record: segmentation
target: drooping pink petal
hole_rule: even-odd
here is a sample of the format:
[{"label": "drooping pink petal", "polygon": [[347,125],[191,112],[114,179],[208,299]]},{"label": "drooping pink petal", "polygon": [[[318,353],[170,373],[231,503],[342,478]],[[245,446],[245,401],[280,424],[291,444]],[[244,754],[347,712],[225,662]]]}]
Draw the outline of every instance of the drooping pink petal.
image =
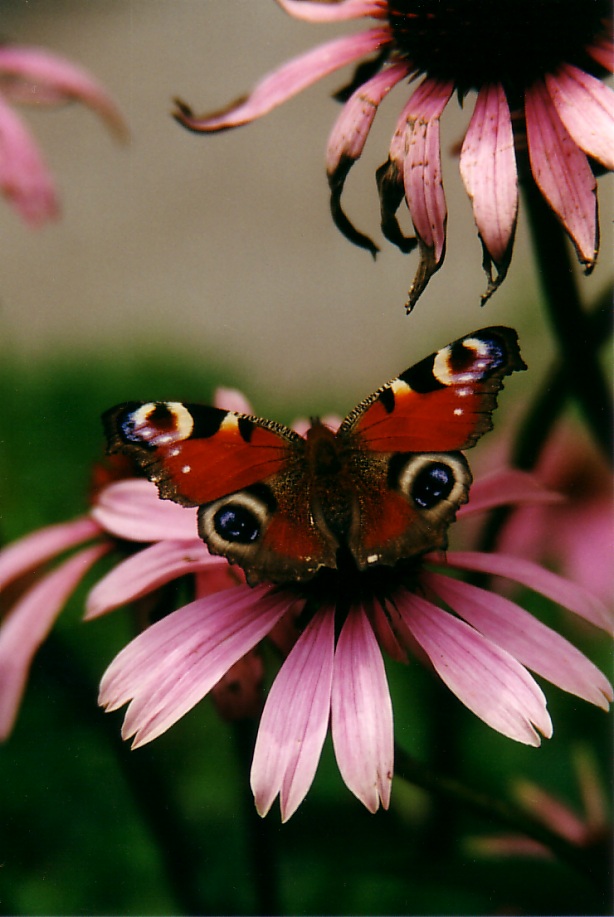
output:
[{"label": "drooping pink petal", "polygon": [[372,240],[356,228],[344,211],[341,201],[347,177],[355,162],[361,155],[380,103],[392,88],[405,76],[409,74],[411,67],[404,61],[385,68],[357,88],[345,103],[330,135],[327,145],[326,165],[331,194],[330,203],[333,220],[340,231],[353,243],[370,251],[374,257],[379,249]]},{"label": "drooping pink petal", "polygon": [[35,653],[45,638],[70,595],[90,568],[108,549],[108,545],[98,544],[80,551],[41,579],[21,597],[2,626],[0,633],[0,739],[5,739],[12,729],[24,689],[31,663]]},{"label": "drooping pink petal", "polygon": [[324,77],[391,42],[391,34],[388,29],[374,28],[364,32],[335,39],[319,46],[289,61],[259,82],[249,96],[221,112],[200,117],[194,116],[188,107],[180,103],[175,116],[180,123],[192,130],[202,132],[218,131],[250,122],[264,115]]},{"label": "drooping pink petal", "polygon": [[296,19],[313,22],[325,22],[346,21],[370,16],[376,18],[385,18],[387,14],[387,0],[341,0],[341,2],[321,2],[321,0],[282,0],[276,0],[279,6]]},{"label": "drooping pink petal", "polygon": [[63,58],[53,54],[42,48],[5,45],[0,48],[0,89],[5,96],[15,101],[36,104],[58,104],[73,100],[82,102],[103,118],[111,130],[122,139],[126,136],[126,127],[117,107],[103,86],[86,71]]},{"label": "drooping pink petal", "polygon": [[90,517],[82,517],[73,521],[49,526],[36,531],[3,548],[0,552],[0,589],[27,573],[33,571],[64,551],[101,534],[100,526]]},{"label": "drooping pink petal", "polygon": [[604,709],[608,709],[608,701],[612,701],[612,688],[605,676],[576,647],[507,598],[458,580],[435,574],[425,574],[424,579],[447,604],[466,621],[528,668],[564,690]]},{"label": "drooping pink petal", "polygon": [[[414,658],[418,660],[426,669],[430,668],[430,661],[428,656],[413,634],[407,623],[406,618],[399,610],[395,601],[382,601],[382,609],[384,609],[385,618],[389,620],[391,629],[398,641],[406,650],[405,662],[408,662],[408,652]],[[379,639],[379,631],[376,632]]]},{"label": "drooping pink petal", "polygon": [[[126,603],[131,602],[156,589],[170,581],[184,575],[219,568],[229,571],[229,564],[224,558],[211,555],[203,542],[199,540],[177,541],[168,539],[154,544],[130,556],[114,568],[93,587],[87,598],[85,620],[92,619]],[[233,584],[229,577],[227,585]]]},{"label": "drooping pink petal", "polygon": [[143,632],[122,650],[107,669],[101,681],[99,703],[111,711],[130,701],[122,732],[123,738],[134,736],[133,748],[145,744],[161,734],[199,702],[236,661],[256,645],[291,606],[293,597],[270,586],[249,587],[242,585],[195,601],[172,613]]},{"label": "drooping pink petal", "polygon": [[379,807],[380,799],[385,810],[389,805],[394,760],[392,707],[382,655],[367,616],[362,608],[353,608],[347,616],[337,643],[334,660],[331,705],[331,722],[333,743],[340,772],[347,786],[363,803],[373,814]]},{"label": "drooping pink petal", "polygon": [[447,214],[441,174],[441,158],[439,128],[439,120],[449,100],[454,88],[453,82],[425,79],[412,95],[407,111],[408,131],[406,135],[405,186],[410,211],[416,231],[425,245],[433,249],[435,260],[441,259],[445,242],[445,221]]},{"label": "drooping pink petal", "polygon": [[446,563],[450,566],[507,578],[519,583],[541,594],[604,630],[612,632],[612,616],[603,602],[584,588],[556,574],[529,560],[507,554],[478,552],[455,552],[446,553]]},{"label": "drooping pink petal", "polygon": [[396,63],[384,69],[358,87],[345,103],[339,116],[332,129],[327,146],[327,170],[330,176],[348,160],[355,161],[360,157],[378,108],[384,98],[401,79],[409,74],[411,68],[405,63]]},{"label": "drooping pink petal", "polygon": [[498,541],[498,551],[539,561],[550,561],[570,580],[577,583],[609,605],[614,592],[614,569],[611,563],[614,546],[610,495],[590,497],[576,481],[572,490],[577,496],[577,502],[572,497],[557,506],[526,506],[516,509],[506,524]]},{"label": "drooping pink petal", "polygon": [[547,74],[545,78],[546,86],[555,108],[564,126],[579,148],[610,170],[614,169],[614,92],[600,80],[580,69],[569,64],[565,64],[554,74]]},{"label": "drooping pink petal", "polygon": [[564,499],[561,495],[550,490],[532,474],[518,469],[508,468],[496,471],[481,477],[472,486],[469,497],[469,502],[458,510],[457,519],[477,513],[488,511],[494,508],[507,505],[528,504],[547,504],[560,503]]},{"label": "drooping pink petal", "polygon": [[[509,265],[518,209],[518,184],[511,118],[505,92],[500,84],[487,84],[479,91],[474,111],[462,147],[460,157],[460,172],[468,194],[472,202],[474,217],[484,251],[484,265],[489,281],[487,290],[482,299],[482,303],[492,294],[504,279]],[[494,279],[492,273],[493,262],[499,275]]]},{"label": "drooping pink petal", "polygon": [[0,188],[3,194],[14,207],[22,218],[33,227],[37,227],[58,215],[58,203],[52,178],[34,140],[18,116],[0,94]]},{"label": "drooping pink petal", "polygon": [[510,738],[522,743],[537,746],[541,743],[538,731],[548,738],[552,732],[552,725],[546,709],[546,701],[539,687],[525,669],[510,655],[468,625],[417,595],[407,592],[396,594],[395,604],[415,639],[426,653],[435,669],[444,682],[468,708],[493,728]]},{"label": "drooping pink petal", "polygon": [[330,709],[334,646],[334,607],[321,608],[306,628],[282,666],[269,693],[259,727],[251,771],[251,784],[257,810],[262,817],[268,812],[275,798],[279,792],[282,820],[287,821],[302,802],[314,778],[327,730]]},{"label": "drooping pink petal", "polygon": [[[404,253],[412,251],[419,242],[414,236],[406,236],[401,228],[396,214],[405,196],[404,179],[404,166],[406,155],[406,135],[408,131],[408,115],[411,105],[411,99],[405,105],[397,121],[389,147],[388,160],[377,170],[376,175],[379,196],[380,200],[381,226],[384,236]],[[413,72],[409,77],[410,81],[416,77],[417,73]]]},{"label": "drooping pink petal", "polygon": [[129,479],[116,482],[104,488],[99,494],[95,505],[91,511],[91,515],[105,530],[118,537],[133,541],[147,542],[168,539],[189,540],[198,538],[196,509],[186,508],[167,500],[160,500],[155,485],[146,480],[136,479]]},{"label": "drooping pink petal", "polygon": [[441,169],[440,130],[440,117],[454,89],[454,82],[426,78],[413,94],[406,109],[407,129],[405,136],[406,152],[404,163],[404,186],[408,206],[420,247],[420,263],[410,291],[407,308],[411,309],[426,286],[431,276],[440,266],[443,260],[445,246],[447,213]]},{"label": "drooping pink petal", "polygon": [[537,184],[550,206],[557,215],[576,246],[579,259],[589,271],[595,265],[598,243],[596,181],[585,155],[576,144],[561,121],[544,82],[539,79],[525,93],[525,111],[528,147],[531,169]]}]

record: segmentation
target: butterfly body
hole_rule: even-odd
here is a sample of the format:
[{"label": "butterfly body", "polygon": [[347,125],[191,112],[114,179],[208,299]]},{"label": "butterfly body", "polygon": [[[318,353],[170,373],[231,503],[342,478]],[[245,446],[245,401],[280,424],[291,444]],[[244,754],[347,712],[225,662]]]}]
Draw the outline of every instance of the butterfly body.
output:
[{"label": "butterfly body", "polygon": [[176,402],[127,402],[103,415],[110,449],[132,455],[159,489],[161,496],[187,506],[198,506],[198,531],[210,550],[243,567],[250,583],[310,580],[322,566],[334,569],[348,560],[360,571],[379,564],[388,565],[446,546],[447,531],[458,509],[467,499],[472,476],[461,449],[469,448],[491,425],[491,416],[504,375],[523,368],[514,331],[492,327],[462,338],[412,367],[360,403],[335,431],[316,419],[303,436],[282,424],[202,405]]}]

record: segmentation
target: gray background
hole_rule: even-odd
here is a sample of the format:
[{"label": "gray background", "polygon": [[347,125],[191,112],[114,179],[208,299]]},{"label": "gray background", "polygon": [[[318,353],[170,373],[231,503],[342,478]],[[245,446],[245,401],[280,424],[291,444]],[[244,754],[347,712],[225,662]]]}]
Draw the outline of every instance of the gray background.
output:
[{"label": "gray background", "polygon": [[[118,358],[163,349],[169,360],[214,361],[228,366],[228,383],[247,378],[269,403],[289,401],[307,411],[316,391],[341,411],[405,367],[455,337],[490,323],[516,325],[533,375],[519,384],[535,387],[549,351],[525,224],[521,218],[509,280],[483,310],[478,301],[485,284],[481,266],[481,250],[452,148],[462,137],[473,103],[461,112],[454,98],[443,118],[444,176],[449,208],[447,258],[409,319],[402,306],[417,261],[380,240],[374,170],[386,157],[389,137],[408,90],[398,86],[382,106],[364,155],[350,176],[346,206],[357,225],[383,244],[377,263],[342,238],[329,219],[324,147],[339,106],[329,96],[348,78],[349,70],[333,75],[254,124],[216,136],[196,136],[181,129],[169,116],[172,97],[178,94],[198,112],[218,108],[246,91],[271,68],[320,42],[366,24],[310,25],[291,19],[271,0],[17,0],[1,3],[3,37],[16,42],[43,45],[88,67],[110,90],[128,121],[132,139],[125,149],[117,145],[90,112],[74,104],[57,111],[25,111],[61,189],[62,219],[36,233],[23,226],[5,203],[0,208],[0,331],[2,351],[30,364],[53,355],[117,354]],[[603,264],[584,287],[588,299],[608,281]]]}]

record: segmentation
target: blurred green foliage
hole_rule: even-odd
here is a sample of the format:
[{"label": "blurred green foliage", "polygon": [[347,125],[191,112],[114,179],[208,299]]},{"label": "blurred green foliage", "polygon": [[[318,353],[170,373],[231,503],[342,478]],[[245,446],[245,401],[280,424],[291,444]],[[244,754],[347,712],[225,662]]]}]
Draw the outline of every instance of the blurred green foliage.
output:
[{"label": "blurred green foliage", "polygon": [[[38,654],[15,734],[0,751],[0,912],[7,914],[225,914],[288,913],[374,914],[610,913],[609,888],[559,862],[524,858],[483,860],[468,852],[467,838],[508,832],[508,828],[395,779],[390,812],[370,816],[343,785],[328,741],[314,784],[305,802],[287,825],[281,825],[275,808],[264,821],[255,814],[247,780],[254,727],[221,722],[207,699],[152,745],[133,752],[120,739],[121,714],[105,715],[96,706],[97,681],[111,659],[133,634],[132,618],[122,610],[85,626],[79,623],[86,588],[100,575],[100,567],[71,601],[52,638]],[[5,543],[42,525],[70,518],[86,509],[89,470],[103,448],[98,415],[112,404],[131,398],[208,400],[216,381],[230,382],[228,373],[189,366],[160,357],[136,364],[117,363],[110,357],[80,366],[76,359],[32,371],[9,363],[0,368],[0,481],[1,533]],[[398,743],[422,762],[497,797],[507,796],[513,778],[527,777],[579,808],[578,789],[571,763],[572,749],[580,742],[606,761],[609,729],[607,716],[547,685],[555,737],[538,750],[514,744],[483,725],[419,665],[388,664]],[[602,668],[609,665],[608,651],[594,634],[576,630],[560,611],[531,597],[533,611],[571,636]]]}]

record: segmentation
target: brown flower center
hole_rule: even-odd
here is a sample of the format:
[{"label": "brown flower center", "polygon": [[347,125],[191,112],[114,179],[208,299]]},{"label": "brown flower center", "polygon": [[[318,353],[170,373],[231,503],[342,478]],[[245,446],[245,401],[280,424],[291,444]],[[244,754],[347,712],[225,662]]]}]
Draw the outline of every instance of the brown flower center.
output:
[{"label": "brown flower center", "polygon": [[389,23],[394,34],[397,54],[431,77],[454,81],[461,94],[491,82],[503,83],[509,95],[515,96],[542,74],[554,71],[561,63],[568,62],[593,72],[597,69],[585,50],[605,29],[604,22],[610,13],[609,0],[390,0],[388,7]]}]

